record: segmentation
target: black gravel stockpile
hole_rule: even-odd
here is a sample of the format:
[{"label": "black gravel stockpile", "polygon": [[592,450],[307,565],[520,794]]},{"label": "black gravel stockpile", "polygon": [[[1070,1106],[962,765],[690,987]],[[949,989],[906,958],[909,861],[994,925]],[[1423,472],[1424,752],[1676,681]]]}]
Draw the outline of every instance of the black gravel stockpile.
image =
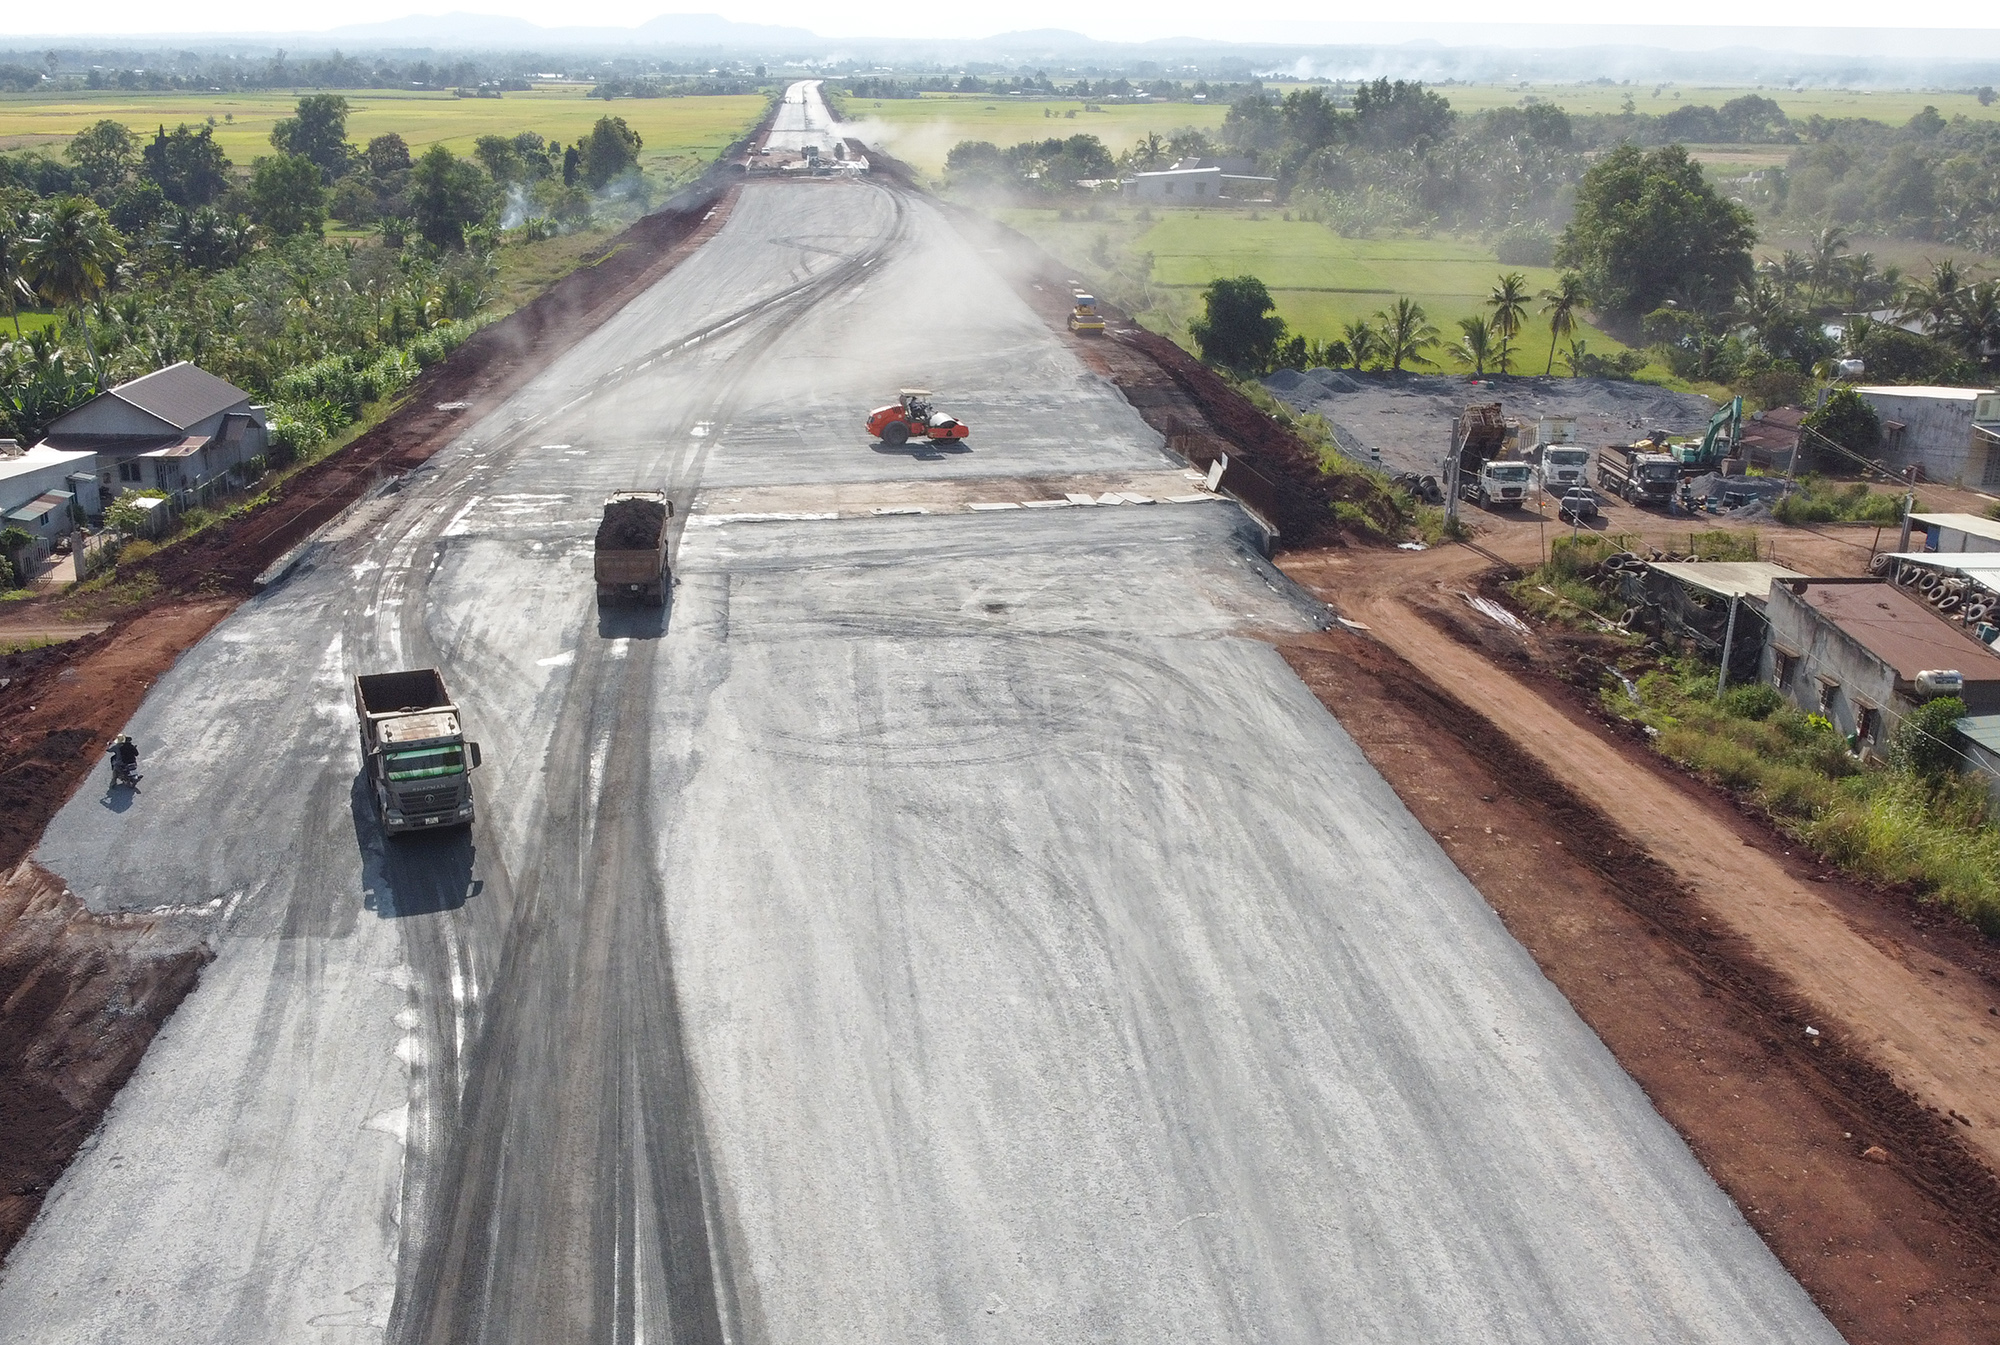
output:
[{"label": "black gravel stockpile", "polygon": [[666,519],[666,509],[661,502],[638,499],[621,499],[608,504],[596,535],[596,547],[600,550],[650,550],[656,546]]}]

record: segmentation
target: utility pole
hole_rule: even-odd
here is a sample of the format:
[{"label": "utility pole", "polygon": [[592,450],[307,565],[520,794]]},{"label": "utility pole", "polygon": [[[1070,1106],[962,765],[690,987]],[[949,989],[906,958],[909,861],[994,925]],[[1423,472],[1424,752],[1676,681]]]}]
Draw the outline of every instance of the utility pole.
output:
[{"label": "utility pole", "polygon": [[1733,640],[1733,635],[1740,598],[1733,595],[1731,599],[1718,679],[1717,700],[1721,699],[1725,689]]}]

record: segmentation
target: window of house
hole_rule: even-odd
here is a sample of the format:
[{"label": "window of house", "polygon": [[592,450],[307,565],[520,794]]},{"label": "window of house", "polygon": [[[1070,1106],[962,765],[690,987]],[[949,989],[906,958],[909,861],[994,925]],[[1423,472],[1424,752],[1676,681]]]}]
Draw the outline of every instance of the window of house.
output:
[{"label": "window of house", "polygon": [[1839,681],[1821,677],[1818,681],[1818,703],[1820,712],[1832,719],[1834,706],[1834,699],[1839,687]]},{"label": "window of house", "polygon": [[1990,441],[1985,444],[1985,459],[1981,479],[1982,489],[2000,489],[2000,442]]},{"label": "window of house", "polygon": [[1855,715],[1857,743],[1870,743],[1875,741],[1880,724],[1880,713],[1875,707],[1862,703],[1857,703]]},{"label": "window of house", "polygon": [[1901,447],[1906,425],[1902,422],[1891,420],[1885,420],[1882,424],[1884,445],[1893,451]]},{"label": "window of house", "polygon": [[1781,651],[1775,651],[1773,657],[1773,687],[1782,692],[1789,691],[1798,660],[1793,656]]},{"label": "window of house", "polygon": [[136,483],[143,481],[142,470],[142,464],[136,460],[126,460],[118,464],[119,481]]}]

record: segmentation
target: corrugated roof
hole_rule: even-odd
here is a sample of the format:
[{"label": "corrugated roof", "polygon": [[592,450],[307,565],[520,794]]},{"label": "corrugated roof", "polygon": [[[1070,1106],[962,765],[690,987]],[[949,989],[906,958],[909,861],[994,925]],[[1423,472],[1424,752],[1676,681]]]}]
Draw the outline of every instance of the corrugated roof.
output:
[{"label": "corrugated roof", "polygon": [[1960,401],[1972,401],[1994,390],[1987,389],[1929,386],[1876,385],[1856,387],[1856,392],[1872,395]]},{"label": "corrugated roof", "polygon": [[188,362],[182,361],[111,389],[108,394],[184,430],[202,420],[225,411],[247,400],[248,395],[227,382]]},{"label": "corrugated roof", "polygon": [[1913,513],[1909,516],[1914,524],[1945,528],[1985,539],[2000,541],[2000,520],[1964,513]]},{"label": "corrugated roof", "polygon": [[1988,552],[1930,552],[1886,553],[1891,560],[1913,562],[1973,577],[1990,577],[2000,570],[2000,551]]},{"label": "corrugated roof", "polygon": [[1966,716],[1953,722],[1957,731],[1978,745],[1996,753],[2000,753],[2000,715],[1989,715]]},{"label": "corrugated roof", "polygon": [[1807,580],[1802,597],[1809,606],[1893,669],[1899,680],[1912,681],[1921,671],[1952,669],[1962,672],[1967,683],[2000,683],[2000,656],[1933,613],[1929,608],[1891,583],[1818,582]]},{"label": "corrugated roof", "polygon": [[1799,573],[1769,562],[1660,562],[1652,563],[1649,568],[1710,593],[1725,597],[1746,598],[1762,601],[1767,598],[1773,580],[1806,578]]}]

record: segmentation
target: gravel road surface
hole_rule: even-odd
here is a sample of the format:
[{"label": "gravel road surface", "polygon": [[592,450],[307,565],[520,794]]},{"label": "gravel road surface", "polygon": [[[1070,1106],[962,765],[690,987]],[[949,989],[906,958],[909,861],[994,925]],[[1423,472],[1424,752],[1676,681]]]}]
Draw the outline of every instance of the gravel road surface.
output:
[{"label": "gravel road surface", "polygon": [[[39,856],[95,908],[206,907],[220,952],[0,1276],[0,1342],[574,1342],[1229,1341],[1834,1343],[1837,1335],[1269,643],[1322,617],[1260,559],[1249,520],[1225,502],[890,514],[714,510],[708,502],[795,484],[950,500],[945,484],[1173,473],[1159,439],[923,200],[862,181],[747,187],[718,237],[422,469],[357,507],[284,582],[242,608],[155,687],[130,730],[146,752],[143,794],[109,803],[87,788],[52,825]],[[362,791],[348,682],[357,671],[439,665],[485,752],[472,833],[383,842]],[[676,500],[676,590],[665,615],[595,607],[588,544],[608,490],[662,483]],[[864,413],[916,382],[973,426],[965,444],[889,451],[861,435]]]}]

